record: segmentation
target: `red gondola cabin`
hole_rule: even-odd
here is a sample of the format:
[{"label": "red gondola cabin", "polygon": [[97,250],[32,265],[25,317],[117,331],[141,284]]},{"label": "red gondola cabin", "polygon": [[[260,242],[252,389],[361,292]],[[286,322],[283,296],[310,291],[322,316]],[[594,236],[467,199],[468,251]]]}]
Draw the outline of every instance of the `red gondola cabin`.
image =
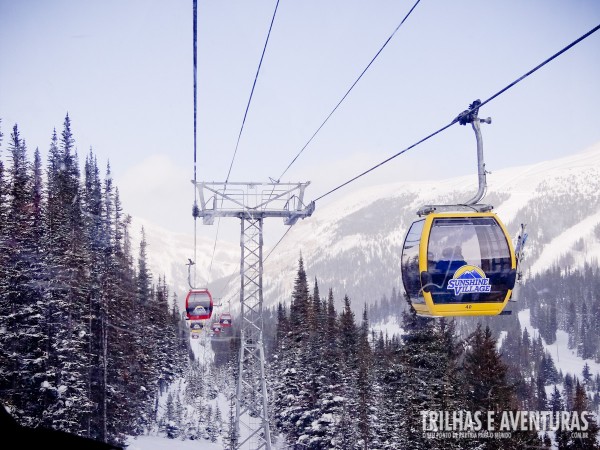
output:
[{"label": "red gondola cabin", "polygon": [[222,313],[220,316],[220,324],[224,327],[231,327],[232,323],[232,317],[230,313]]},{"label": "red gondola cabin", "polygon": [[210,292],[206,289],[201,289],[199,290],[190,290],[186,298],[186,311],[188,319],[193,320],[203,320],[211,318],[213,307],[213,300]]}]

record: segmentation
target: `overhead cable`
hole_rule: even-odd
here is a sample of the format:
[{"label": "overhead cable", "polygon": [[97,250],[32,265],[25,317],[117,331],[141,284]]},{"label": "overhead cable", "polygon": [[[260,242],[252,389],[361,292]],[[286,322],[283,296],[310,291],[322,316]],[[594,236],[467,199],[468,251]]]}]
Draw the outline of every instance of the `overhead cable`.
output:
[{"label": "overhead cable", "polygon": [[[194,203],[193,207],[194,227],[194,264],[197,259],[197,219],[198,215],[197,194],[197,113],[197,0],[193,0],[193,104],[193,154],[194,166],[193,170],[194,190]],[[196,284],[196,276],[197,272],[196,267],[194,267],[194,287]]]},{"label": "overhead cable", "polygon": [[478,108],[488,103],[532,74],[592,34],[600,29],[600,25],[598,25],[559,51],[496,93],[475,107],[465,111],[455,118],[453,121],[408,147],[347,181],[316,198],[315,202],[329,195],[352,182],[376,169],[420,144],[450,127],[456,123],[458,123],[460,118]]},{"label": "overhead cable", "polygon": [[[277,0],[272,17],[267,35],[257,69],[252,87],[246,107],[236,144],[233,156],[229,167],[224,186],[225,191],[227,189],[227,185],[237,153],[251,102],[264,57],[269,40],[279,3],[279,0]],[[209,266],[209,278],[212,272],[212,267],[217,245],[220,226],[220,216],[218,219],[217,227],[211,260]]]},{"label": "overhead cable", "polygon": [[368,64],[337,104],[305,144],[279,177],[277,181],[279,182],[284,175],[308,146],[323,127],[356,85],[380,54],[407,19],[421,0],[417,0],[410,10],[405,16],[397,27],[387,39]]},{"label": "overhead cable", "polygon": [[233,165],[238,149],[247,116],[253,95],[262,64],[273,25],[279,4],[279,0],[277,0],[273,14],[268,32],[255,76],[250,95],[248,100],[243,119],[242,124],[238,136],[234,153],[229,169],[226,179],[226,183],[228,182],[229,178]]}]

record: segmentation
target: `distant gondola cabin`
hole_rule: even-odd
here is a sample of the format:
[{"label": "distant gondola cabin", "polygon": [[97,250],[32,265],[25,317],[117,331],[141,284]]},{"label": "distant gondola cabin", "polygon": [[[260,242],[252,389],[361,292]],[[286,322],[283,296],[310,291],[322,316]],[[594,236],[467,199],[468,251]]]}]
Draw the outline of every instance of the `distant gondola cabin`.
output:
[{"label": "distant gondola cabin", "polygon": [[232,317],[230,313],[222,313],[220,316],[220,324],[224,327],[231,327],[232,325]]},{"label": "distant gondola cabin", "polygon": [[202,322],[198,321],[191,321],[190,325],[190,329],[194,331],[195,330],[201,330],[203,329],[203,325]]},{"label": "distant gondola cabin", "polygon": [[491,212],[441,212],[429,214],[413,223],[409,229],[404,242],[401,260],[402,279],[405,291],[417,313],[424,316],[465,316],[496,315],[502,312],[510,298],[516,277],[516,258],[507,230],[495,214]]},{"label": "distant gondola cabin", "polygon": [[213,300],[210,292],[206,289],[199,290],[190,290],[186,298],[186,313],[189,320],[205,320],[211,318],[213,307]]}]

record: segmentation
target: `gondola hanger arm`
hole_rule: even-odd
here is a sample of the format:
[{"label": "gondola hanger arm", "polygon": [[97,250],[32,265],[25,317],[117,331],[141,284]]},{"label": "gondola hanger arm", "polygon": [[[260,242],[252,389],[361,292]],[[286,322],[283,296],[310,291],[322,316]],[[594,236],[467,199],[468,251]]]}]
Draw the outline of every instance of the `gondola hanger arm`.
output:
[{"label": "gondola hanger arm", "polygon": [[476,205],[483,197],[487,188],[486,179],[486,172],[483,154],[483,144],[480,127],[480,123],[484,123],[491,124],[491,118],[481,119],[478,117],[479,107],[482,102],[478,99],[469,105],[469,109],[460,113],[454,121],[458,121],[462,125],[466,125],[467,123],[471,123],[476,136],[477,146],[478,176],[478,190],[474,197],[464,203],[467,205]]}]

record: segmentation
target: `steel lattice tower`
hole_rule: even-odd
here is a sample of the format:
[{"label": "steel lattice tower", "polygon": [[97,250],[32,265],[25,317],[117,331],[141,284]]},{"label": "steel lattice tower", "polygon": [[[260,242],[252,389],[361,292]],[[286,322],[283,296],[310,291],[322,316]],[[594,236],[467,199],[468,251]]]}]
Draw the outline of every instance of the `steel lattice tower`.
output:
[{"label": "steel lattice tower", "polygon": [[236,397],[236,429],[238,438],[236,449],[262,449],[271,450],[271,442],[268,411],[268,389],[265,374],[265,361],[263,337],[262,305],[263,245],[263,220],[268,217],[276,217],[283,218],[286,225],[293,225],[298,219],[310,216],[314,210],[314,202],[307,205],[303,204],[304,191],[308,183],[218,183],[196,182],[196,186],[199,192],[200,206],[197,217],[203,217],[203,224],[212,224],[215,217],[236,217],[241,219],[240,297],[241,315],[241,336]]}]

